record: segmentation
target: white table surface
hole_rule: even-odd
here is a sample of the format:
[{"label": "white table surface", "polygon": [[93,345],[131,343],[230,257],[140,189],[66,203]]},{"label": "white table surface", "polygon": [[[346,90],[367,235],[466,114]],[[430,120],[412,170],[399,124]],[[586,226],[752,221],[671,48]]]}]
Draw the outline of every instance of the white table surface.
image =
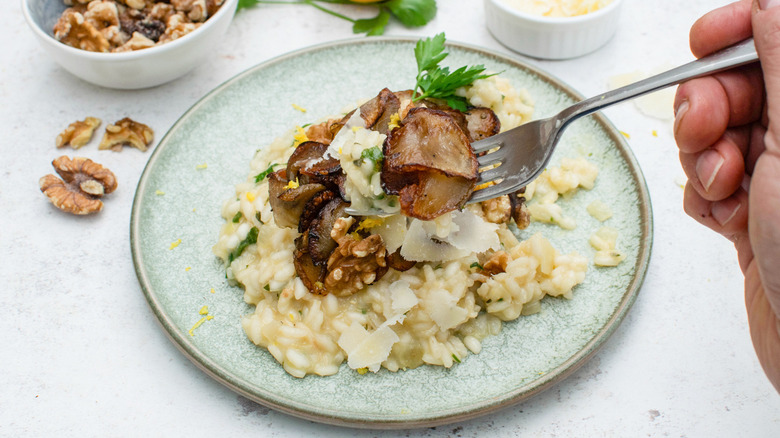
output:
[{"label": "white table surface", "polygon": [[[731,244],[687,217],[682,210],[682,174],[672,136],[672,121],[646,117],[630,102],[605,111],[619,129],[631,135],[629,142],[645,174],[652,200],[655,224],[653,255],[644,285],[627,319],[596,356],[568,379],[532,399],[476,420],[434,428],[403,431],[361,431],[317,424],[273,411],[235,394],[196,368],[166,337],[148,307],[137,282],[129,248],[129,219],[135,187],[150,154],[128,149],[121,153],[98,151],[94,144],[77,152],[112,168],[121,184],[99,215],[84,218],[66,215],[52,207],[38,189],[38,178],[52,171],[50,161],[64,152],[55,150],[54,137],[70,122],[93,114],[110,123],[127,115],[150,124],[160,139],[178,117],[208,91],[239,72],[278,55],[321,42],[352,37],[350,25],[307,6],[264,6],[240,12],[210,61],[176,82],[142,91],[117,91],[96,87],[75,78],[48,59],[26,25],[17,0],[0,17],[0,146],[2,169],[0,180],[0,277],[3,286],[0,295],[0,436],[109,436],[406,437],[539,436],[591,437],[610,436],[780,437],[780,399],[757,363],[747,330],[741,276]],[[690,60],[687,29],[701,13],[728,2],[724,0],[626,0],[617,37],[594,54],[568,61],[525,60],[554,74],[587,96],[606,91],[609,77],[632,71],[646,71]],[[437,18],[424,28],[411,30],[392,24],[385,34],[427,36],[446,30],[447,38],[509,54],[486,30],[481,0],[440,0]],[[346,6],[344,13],[361,14]]]}]

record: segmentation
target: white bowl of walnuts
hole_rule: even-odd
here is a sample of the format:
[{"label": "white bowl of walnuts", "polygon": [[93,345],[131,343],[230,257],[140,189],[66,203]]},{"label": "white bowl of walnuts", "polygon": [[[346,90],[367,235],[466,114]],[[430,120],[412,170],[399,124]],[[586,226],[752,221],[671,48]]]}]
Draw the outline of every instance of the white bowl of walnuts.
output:
[{"label": "white bowl of walnuts", "polygon": [[226,31],[235,13],[238,0],[22,0],[22,9],[28,23],[47,53],[67,71],[89,82],[109,88],[136,89],[157,86],[182,76],[204,62]]}]

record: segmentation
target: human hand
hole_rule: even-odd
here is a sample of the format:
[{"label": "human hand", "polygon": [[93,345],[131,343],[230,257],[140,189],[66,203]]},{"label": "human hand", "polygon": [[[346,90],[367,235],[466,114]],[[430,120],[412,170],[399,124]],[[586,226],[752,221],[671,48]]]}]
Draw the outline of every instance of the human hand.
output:
[{"label": "human hand", "polygon": [[780,0],[742,0],[706,14],[693,25],[690,35],[691,48],[695,56],[700,57],[753,36],[761,63],[690,81],[679,86],[675,101],[675,136],[680,152],[680,161],[689,180],[685,188],[684,207],[687,214],[733,241],[737,250],[740,266],[745,276],[745,299],[751,336],[759,361],[776,389],[780,392]]}]

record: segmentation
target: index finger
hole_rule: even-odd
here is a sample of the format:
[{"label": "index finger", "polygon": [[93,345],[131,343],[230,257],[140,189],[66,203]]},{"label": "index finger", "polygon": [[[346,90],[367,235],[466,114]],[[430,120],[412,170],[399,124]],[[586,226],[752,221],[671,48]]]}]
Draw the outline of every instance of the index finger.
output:
[{"label": "index finger", "polygon": [[741,0],[709,12],[694,23],[690,32],[690,45],[692,53],[698,58],[702,57],[721,49],[735,44],[752,36],[751,14],[752,0]]}]

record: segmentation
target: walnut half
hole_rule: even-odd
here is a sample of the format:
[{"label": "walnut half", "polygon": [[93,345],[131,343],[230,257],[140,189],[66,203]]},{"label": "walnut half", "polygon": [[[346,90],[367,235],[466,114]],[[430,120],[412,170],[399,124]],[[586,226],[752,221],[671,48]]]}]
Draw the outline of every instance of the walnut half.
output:
[{"label": "walnut half", "polygon": [[77,149],[87,144],[91,139],[96,128],[103,122],[98,118],[92,117],[88,117],[81,121],[77,121],[72,123],[61,133],[56,137],[56,144],[57,148],[62,148],[70,145],[73,149]]},{"label": "walnut half", "polygon": [[43,177],[38,181],[41,190],[57,208],[73,214],[82,215],[97,213],[102,209],[103,204],[100,198],[105,194],[113,192],[117,186],[116,176],[109,170],[87,158],[77,157],[71,159],[65,155],[53,160],[52,165],[61,178],[50,174]]},{"label": "walnut half", "polygon": [[144,152],[152,142],[154,135],[153,130],[146,125],[126,117],[113,124],[107,126],[103,137],[99,145],[100,150],[110,149],[116,152],[121,151],[124,145],[130,145]]},{"label": "walnut half", "polygon": [[338,244],[337,249],[332,253],[327,262],[327,275],[324,282],[325,288],[338,296],[347,296],[359,291],[366,285],[371,284],[378,280],[387,272],[386,253],[385,245],[380,235],[371,235],[365,238],[360,238],[347,233],[352,223],[350,219],[340,218],[335,223],[331,235]]}]

